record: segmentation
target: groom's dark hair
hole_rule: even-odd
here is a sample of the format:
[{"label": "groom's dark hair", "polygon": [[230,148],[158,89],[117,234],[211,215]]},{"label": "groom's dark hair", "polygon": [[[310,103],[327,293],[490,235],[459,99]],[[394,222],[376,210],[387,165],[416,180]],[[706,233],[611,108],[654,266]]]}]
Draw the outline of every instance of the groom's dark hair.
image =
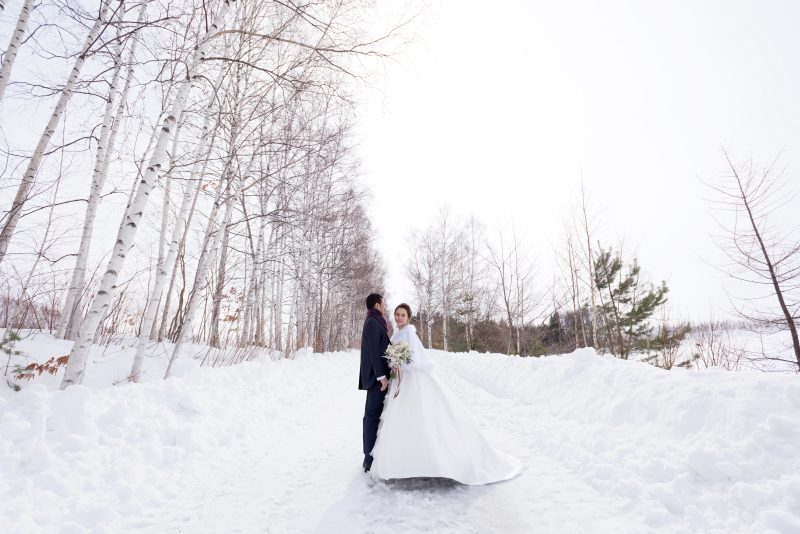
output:
[{"label": "groom's dark hair", "polygon": [[373,293],[367,296],[366,303],[367,309],[370,310],[374,309],[375,305],[380,303],[383,301],[383,297],[379,294]]}]

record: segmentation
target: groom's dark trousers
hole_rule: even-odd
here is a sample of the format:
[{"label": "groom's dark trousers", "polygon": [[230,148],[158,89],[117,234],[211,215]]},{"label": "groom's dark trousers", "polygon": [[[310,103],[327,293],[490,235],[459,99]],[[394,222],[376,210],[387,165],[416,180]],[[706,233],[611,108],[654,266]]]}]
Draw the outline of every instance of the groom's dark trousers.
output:
[{"label": "groom's dark trousers", "polygon": [[387,360],[383,357],[389,344],[388,332],[379,321],[373,318],[367,318],[362,329],[361,360],[359,379],[359,389],[367,391],[365,410],[363,421],[363,444],[366,464],[371,464],[373,460],[371,453],[376,441],[379,422],[383,408],[384,399],[389,389],[381,391],[381,383],[376,379],[381,376],[385,376],[388,380],[390,371]]}]

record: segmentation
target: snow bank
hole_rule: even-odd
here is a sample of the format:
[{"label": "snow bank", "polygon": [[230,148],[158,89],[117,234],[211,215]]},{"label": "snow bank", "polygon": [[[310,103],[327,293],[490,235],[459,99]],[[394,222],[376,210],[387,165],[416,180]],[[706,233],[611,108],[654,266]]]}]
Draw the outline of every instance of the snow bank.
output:
[{"label": "snow bank", "polygon": [[220,369],[202,368],[193,359],[176,362],[175,376],[165,381],[109,387],[95,392],[85,386],[71,386],[67,390],[48,392],[44,384],[31,384],[8,400],[0,400],[0,531],[12,533],[101,533],[148,526],[155,510],[168,504],[179,493],[204,482],[203,464],[241,453],[242,448],[268,433],[276,419],[288,417],[290,407],[312,396],[326,378],[320,369],[349,370],[357,359],[351,354],[340,353],[332,355],[316,355],[303,361],[257,361]]},{"label": "snow bank", "polygon": [[[129,350],[117,346],[96,357],[86,378],[92,387],[76,386],[57,392],[58,377],[42,377],[19,392],[7,389],[0,398],[0,532],[45,534],[114,533],[126,530],[169,531],[204,505],[197,493],[215,499],[220,470],[230,466],[247,469],[255,454],[265,462],[275,462],[265,444],[286,448],[293,440],[274,442],[273,435],[303,426],[301,434],[324,443],[335,440],[307,421],[309,413],[323,414],[331,428],[354,423],[354,429],[315,456],[336,458],[331,451],[345,449],[356,458],[326,470],[345,481],[358,474],[358,423],[362,400],[356,391],[358,353],[315,354],[303,349],[294,361],[265,359],[225,368],[201,368],[195,360],[179,361],[173,378],[138,384],[111,385],[118,373],[125,373]],[[800,533],[800,376],[677,370],[667,372],[642,363],[620,361],[585,350],[567,356],[540,358],[434,352],[441,374],[481,422],[500,429],[516,449],[559,463],[594,488],[610,503],[608,513],[632,514],[631,531]],[[363,490],[369,503],[379,494],[414,502],[431,496],[407,491],[397,497],[387,485]],[[277,493],[297,475],[284,473],[277,478],[255,481],[255,488],[273,487]],[[312,493],[297,494],[290,515],[318,505]],[[490,496],[501,488],[462,488],[454,492],[462,496]],[[303,467],[314,464],[285,449],[281,461]],[[322,481],[309,470],[309,481],[295,487],[299,493]],[[525,486],[511,481],[502,491],[521,492]],[[41,347],[54,352],[64,349],[57,343]],[[275,501],[275,521],[284,504]],[[537,479],[532,466],[524,475]],[[428,526],[442,525],[432,516]],[[175,520],[167,529],[165,515]]]},{"label": "snow bank", "polygon": [[523,407],[513,423],[529,436],[529,447],[559,459],[600,491],[623,501],[623,508],[636,508],[650,527],[682,526],[693,532],[719,529],[726,531],[800,533],[800,378],[796,375],[770,375],[758,373],[731,373],[712,368],[706,371],[662,370],[642,363],[597,356],[592,349],[584,349],[563,357],[524,358],[495,355],[434,353],[438,363],[497,396],[513,399]]},{"label": "snow bank", "polygon": [[[138,338],[131,336],[124,336],[115,343],[102,346],[92,344],[87,362],[83,384],[94,392],[114,385],[127,382],[130,375]],[[23,356],[13,356],[8,362],[3,358],[2,365],[4,370],[7,362],[11,371],[17,366],[24,367],[32,363],[42,364],[50,359],[69,355],[74,342],[56,339],[51,334],[33,331],[21,330],[22,340],[15,343],[14,349],[22,351]],[[211,366],[221,366],[220,362],[229,361],[235,357],[237,361],[277,357],[273,351],[258,347],[243,349],[228,347],[219,349],[199,344],[187,344],[186,355]],[[149,344],[146,350],[140,382],[161,381],[164,375],[175,345],[167,340],[158,343],[154,342]],[[10,383],[24,388],[32,384],[41,384],[46,386],[49,391],[59,390],[64,374],[64,367],[60,367],[55,375],[44,373],[35,377],[32,381],[13,379],[13,373],[9,372],[6,380]],[[0,398],[13,398],[14,392],[4,387],[0,391]],[[314,352],[307,348],[302,351]]]}]

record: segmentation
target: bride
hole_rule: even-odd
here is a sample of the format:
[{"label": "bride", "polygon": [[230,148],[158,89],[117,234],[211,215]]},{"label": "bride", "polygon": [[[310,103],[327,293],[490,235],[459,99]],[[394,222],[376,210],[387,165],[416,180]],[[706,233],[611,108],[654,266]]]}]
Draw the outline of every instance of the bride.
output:
[{"label": "bride", "polygon": [[382,479],[395,479],[417,477],[433,477],[448,478],[467,485],[481,485],[509,479],[521,472],[521,465],[517,459],[493,448],[483,435],[475,422],[463,407],[433,373],[436,363],[430,359],[418,337],[414,326],[408,324],[411,317],[411,308],[406,304],[399,304],[394,315],[398,328],[391,339],[392,343],[403,341],[410,346],[412,362],[402,365],[400,379],[392,380],[380,423],[377,440],[372,453],[374,459],[371,469],[372,476]]}]

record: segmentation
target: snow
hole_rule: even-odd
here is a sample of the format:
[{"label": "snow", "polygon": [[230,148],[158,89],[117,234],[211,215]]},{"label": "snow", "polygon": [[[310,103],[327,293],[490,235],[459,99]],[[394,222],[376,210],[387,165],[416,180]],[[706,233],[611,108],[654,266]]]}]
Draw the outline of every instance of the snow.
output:
[{"label": "snow", "polygon": [[[719,532],[800,533],[800,378],[796,375],[675,370],[664,371],[642,363],[599,357],[587,348],[565,356],[538,358],[433,352],[438,375],[469,410],[495,446],[522,459],[526,471],[511,481],[474,488],[436,479],[378,482],[361,472],[361,420],[365,395],[357,389],[357,352],[316,354],[306,348],[293,360],[260,359],[229,367],[202,367],[193,359],[177,361],[174,378],[159,380],[166,347],[151,349],[147,383],[119,383],[129,369],[134,349],[114,345],[104,351],[94,346],[85,384],[58,391],[59,376],[40,376],[17,393],[4,387],[0,401],[0,531],[11,533],[114,533],[122,531],[219,533],[546,532]],[[69,350],[69,344],[40,336],[19,345],[31,355],[44,360]]]}]

